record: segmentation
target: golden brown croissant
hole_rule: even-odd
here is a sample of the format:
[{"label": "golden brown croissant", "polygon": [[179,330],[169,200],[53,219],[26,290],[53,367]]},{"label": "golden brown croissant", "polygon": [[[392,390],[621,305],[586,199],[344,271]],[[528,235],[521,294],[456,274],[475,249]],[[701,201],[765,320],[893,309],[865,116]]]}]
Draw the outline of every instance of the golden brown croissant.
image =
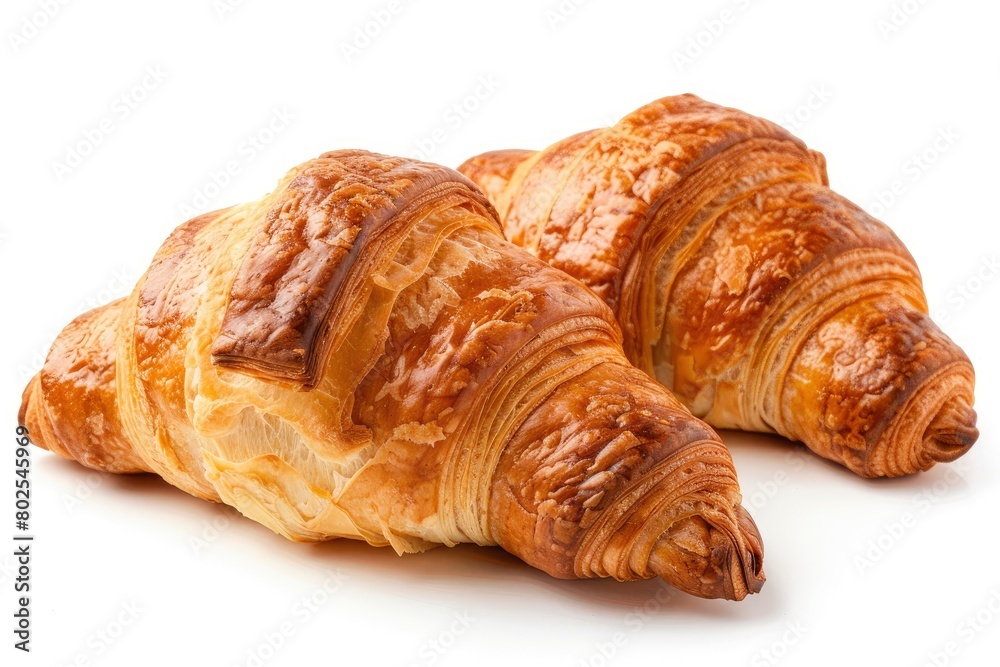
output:
[{"label": "golden brown croissant", "polygon": [[613,127],[577,134],[541,151],[503,150],[474,157],[458,168],[483,188],[497,207],[510,240],[587,284],[612,307],[623,330],[626,355],[640,368],[655,376],[698,416],[717,427],[778,433],[807,444],[812,450],[866,477],[906,475],[961,456],[978,439],[973,401],[974,370],[965,354],[930,321],[917,267],[902,243],[886,226],[828,188],[824,157],[773,123],[687,95],[659,100],[632,112]]},{"label": "golden brown croissant", "polygon": [[585,287],[505,241],[491,205],[465,177],[444,167],[357,151],[327,153],[290,171],[274,192],[259,201],[203,215],[180,226],[163,245],[130,297],[78,317],[58,337],[42,370],[25,390],[20,416],[37,444],[93,468],[115,472],[151,471],[192,495],[228,504],[289,539],[307,541],[350,536],[407,553],[462,542],[498,545],[556,577],[636,579],[660,576],[694,595],[740,599],[763,584],[761,539],[743,507],[730,455],[716,435],[624,357],[612,312]]}]

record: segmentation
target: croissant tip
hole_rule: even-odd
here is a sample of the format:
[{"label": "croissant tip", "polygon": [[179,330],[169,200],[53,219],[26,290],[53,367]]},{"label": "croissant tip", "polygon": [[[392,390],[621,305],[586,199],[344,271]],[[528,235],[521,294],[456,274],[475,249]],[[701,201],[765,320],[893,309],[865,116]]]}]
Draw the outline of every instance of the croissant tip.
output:
[{"label": "croissant tip", "polygon": [[940,408],[926,429],[922,443],[922,456],[931,463],[953,461],[968,451],[977,440],[980,433],[976,427],[977,415],[970,402],[964,395],[959,394],[952,397]]},{"label": "croissant tip", "polygon": [[690,515],[673,523],[658,540],[649,557],[649,566],[652,571],[683,591],[705,598],[721,598],[738,601],[761,590],[765,580],[762,565],[762,542],[757,528],[749,514],[740,506],[736,506],[736,526],[717,527],[716,523],[732,524],[732,520],[722,521],[701,515]]},{"label": "croissant tip", "polygon": [[46,450],[50,449],[44,441],[43,435],[38,430],[33,422],[36,415],[32,414],[33,409],[37,409],[37,405],[38,398],[36,394],[40,386],[40,375],[36,373],[31,379],[22,394],[22,399],[17,418],[18,424],[27,428],[32,444]]},{"label": "croissant tip", "polygon": [[848,467],[867,478],[898,477],[928,470],[936,464],[951,462],[965,454],[978,439],[977,414],[974,408],[974,378],[971,363],[961,361],[944,367],[917,388],[902,409],[896,412],[888,428],[884,431],[875,445],[867,451],[857,466],[847,461]]}]

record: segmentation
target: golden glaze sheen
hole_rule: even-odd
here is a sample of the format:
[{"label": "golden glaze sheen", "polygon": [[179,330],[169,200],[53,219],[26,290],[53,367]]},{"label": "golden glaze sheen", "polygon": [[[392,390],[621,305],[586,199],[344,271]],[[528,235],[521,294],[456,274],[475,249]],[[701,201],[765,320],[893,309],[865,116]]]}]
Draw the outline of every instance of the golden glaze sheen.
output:
[{"label": "golden glaze sheen", "polygon": [[901,242],[886,226],[828,188],[824,157],[773,123],[687,95],[658,100],[630,114],[613,127],[577,134],[541,151],[506,150],[476,156],[458,169],[478,183],[498,208],[508,239],[587,284],[612,307],[622,328],[625,352],[633,363],[658,379],[698,416],[716,427],[775,432],[806,443],[812,450],[867,477],[906,475],[961,456],[978,439],[973,401],[974,370],[965,354],[930,320],[917,266]]},{"label": "golden glaze sheen", "polygon": [[625,358],[612,312],[584,286],[505,241],[490,203],[465,177],[443,167],[356,151],[331,152],[295,168],[262,200],[197,217],[171,233],[130,297],[76,318],[56,340],[45,366],[26,389],[20,415],[35,443],[94,468],[118,472],[152,471],[190,494],[228,504],[290,539],[307,541],[351,536],[406,552],[463,542],[501,546],[556,577],[640,579],[659,575],[693,595],[740,599],[763,584],[761,543],[756,527],[743,508],[731,458],[716,434]]}]

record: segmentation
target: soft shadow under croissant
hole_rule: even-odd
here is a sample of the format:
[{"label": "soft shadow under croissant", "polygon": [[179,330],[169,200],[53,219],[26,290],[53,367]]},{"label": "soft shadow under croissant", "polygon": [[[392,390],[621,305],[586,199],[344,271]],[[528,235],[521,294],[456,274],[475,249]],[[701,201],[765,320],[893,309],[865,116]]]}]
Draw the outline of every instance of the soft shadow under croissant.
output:
[{"label": "soft shadow under croissant", "polygon": [[37,444],[96,469],[118,472],[152,471],[192,495],[228,504],[289,539],[307,541],[349,536],[405,552],[464,542],[500,546],[557,577],[636,579],[660,576],[695,596],[741,599],[763,584],[761,541],[755,525],[743,508],[732,460],[716,434],[624,358],[613,313],[582,285],[505,241],[490,203],[465,177],[443,167],[356,151],[338,151],[293,168],[272,193],[258,201],[203,215],[182,225],[167,240],[130,296],[77,318],[58,337],[41,372],[27,386],[19,417]]},{"label": "soft shadow under croissant", "polygon": [[906,475],[965,454],[978,437],[973,401],[974,373],[967,356],[931,321],[916,264],[899,239],[884,225],[829,188],[824,159],[778,125],[685,95],[665,98],[638,109],[612,127],[577,134],[540,151],[506,150],[476,156],[458,168],[483,188],[499,210],[508,239],[587,284],[611,306],[624,332],[624,348],[630,360],[672,390],[694,413],[716,427],[780,433],[866,477]]}]

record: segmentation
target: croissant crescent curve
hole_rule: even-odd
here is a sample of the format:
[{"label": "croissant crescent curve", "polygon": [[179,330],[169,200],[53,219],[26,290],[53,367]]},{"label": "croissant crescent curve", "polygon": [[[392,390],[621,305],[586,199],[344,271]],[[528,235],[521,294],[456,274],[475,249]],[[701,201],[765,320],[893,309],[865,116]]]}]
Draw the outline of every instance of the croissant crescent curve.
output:
[{"label": "croissant crescent curve", "polygon": [[973,401],[974,369],[965,354],[930,320],[917,265],[897,237],[884,225],[829,188],[824,158],[776,124],[691,96],[667,97],[638,109],[612,127],[574,135],[542,151],[500,150],[474,157],[458,168],[483,188],[499,210],[508,239],[587,284],[611,306],[624,332],[624,348],[631,361],[671,389],[694,413],[716,427],[780,433],[866,477],[906,475],[961,456],[978,439]]},{"label": "croissant crescent curve", "polygon": [[273,192],[258,201],[203,215],[182,225],[169,237],[130,296],[76,318],[57,338],[42,370],[25,390],[20,416],[37,444],[96,469],[120,473],[150,471],[194,496],[226,503],[282,535],[301,542],[349,536],[405,552],[464,542],[498,545],[556,577],[636,579],[658,576],[697,596],[740,599],[763,584],[761,539],[743,507],[730,456],[715,433],[624,358],[612,312],[585,287],[505,241],[490,203],[465,177],[444,167],[357,151],[327,153],[290,171]]}]

